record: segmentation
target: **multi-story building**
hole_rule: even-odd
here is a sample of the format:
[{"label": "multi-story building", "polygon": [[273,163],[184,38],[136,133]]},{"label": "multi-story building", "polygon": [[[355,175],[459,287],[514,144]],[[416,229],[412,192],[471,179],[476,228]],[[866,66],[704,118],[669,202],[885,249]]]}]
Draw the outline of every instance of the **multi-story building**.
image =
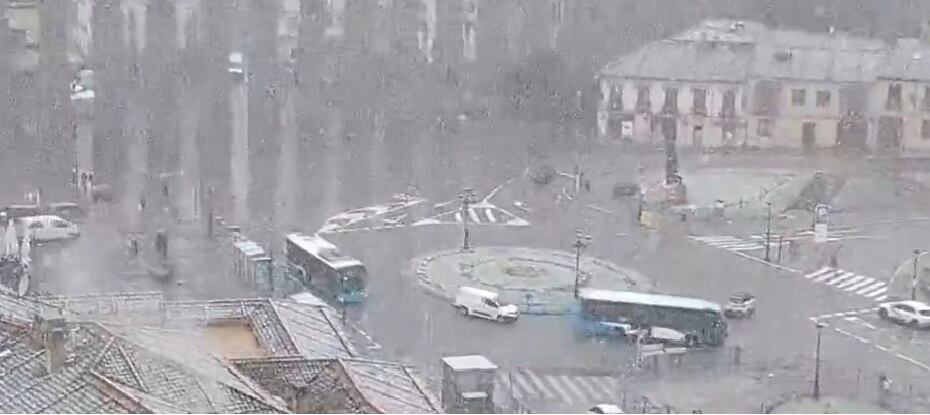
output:
[{"label": "multi-story building", "polygon": [[870,97],[873,122],[876,126],[874,137],[874,147],[879,150],[918,149],[925,150],[930,149],[930,46],[914,39],[909,39],[898,43],[889,53],[877,75],[877,80],[872,84]]},{"label": "multi-story building", "polygon": [[824,35],[813,35],[801,32],[776,31],[769,34],[765,40],[757,43],[753,65],[748,82],[752,92],[752,104],[748,116],[749,132],[753,142],[762,147],[799,147],[806,150],[841,145],[860,148],[867,147],[868,125],[866,117],[868,110],[868,85],[873,80],[884,53],[884,43],[876,40],[852,38],[842,34]]},{"label": "multi-story building", "polygon": [[600,134],[637,142],[658,144],[668,134],[673,134],[679,146],[712,147],[741,145],[746,139],[744,110],[746,99],[746,81],[753,57],[753,42],[749,36],[738,36],[738,31],[744,28],[734,26],[715,34],[690,32],[674,38],[649,44],[605,67],[598,75],[600,92],[598,124]]},{"label": "multi-story building", "polygon": [[649,143],[672,136],[678,146],[711,147],[786,147],[808,150],[838,146],[881,151],[930,148],[930,62],[930,46],[915,40],[900,41],[893,48],[881,40],[856,37],[832,31],[819,34],[797,31],[767,29],[759,23],[730,21],[707,21],[672,38],[650,43],[608,65],[599,72],[598,130],[601,136]]}]

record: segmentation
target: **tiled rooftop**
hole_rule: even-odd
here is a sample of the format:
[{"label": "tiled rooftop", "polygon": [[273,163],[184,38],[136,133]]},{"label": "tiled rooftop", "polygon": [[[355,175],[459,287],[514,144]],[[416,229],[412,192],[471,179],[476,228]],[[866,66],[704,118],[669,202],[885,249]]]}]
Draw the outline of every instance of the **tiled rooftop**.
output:
[{"label": "tiled rooftop", "polygon": [[357,413],[440,413],[442,407],[408,366],[394,363],[359,359],[307,359],[299,357],[275,357],[258,359],[241,359],[233,361],[238,369],[271,390],[286,391],[283,397],[289,402],[293,402],[292,409],[296,411],[323,412],[332,412],[340,408]]},{"label": "tiled rooftop", "polygon": [[[0,361],[0,411],[7,413],[74,412],[104,412],[109,413],[154,412],[160,408],[172,412],[182,407],[186,412],[223,413],[286,412],[285,408],[269,394],[240,375],[235,369],[199,348],[194,342],[182,341],[180,334],[135,327],[130,329],[95,323],[67,323],[66,347],[67,358],[62,367],[47,369],[48,348],[33,344],[31,335],[23,335],[3,345],[5,355]],[[150,402],[154,407],[146,407],[143,402]]]},{"label": "tiled rooftop", "polygon": [[[312,387],[313,394],[303,396],[301,405],[331,412],[438,412],[438,405],[407,367],[398,364],[358,359],[355,349],[338,320],[336,311],[327,305],[301,304],[288,300],[250,299],[206,301],[166,301],[157,293],[127,294],[69,297],[17,298],[0,294],[0,371],[0,412],[93,412],[110,413],[143,412],[262,413],[287,412],[288,388]],[[67,326],[66,363],[45,376],[48,352],[40,341],[37,347],[33,338],[44,326],[33,321],[38,315],[60,319]],[[230,329],[236,336],[247,333],[261,353],[245,354],[251,358],[237,360],[235,366],[217,355],[216,324]],[[327,396],[341,396],[344,409],[334,405]],[[277,382],[282,387],[269,387]]]}]

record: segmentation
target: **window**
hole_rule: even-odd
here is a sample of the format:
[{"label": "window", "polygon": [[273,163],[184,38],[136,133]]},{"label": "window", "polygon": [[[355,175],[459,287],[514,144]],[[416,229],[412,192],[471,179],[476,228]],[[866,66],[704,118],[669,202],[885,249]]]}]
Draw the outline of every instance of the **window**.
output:
[{"label": "window", "polygon": [[693,90],[693,95],[692,112],[696,114],[706,114],[706,89],[697,88]]},{"label": "window", "polygon": [[923,109],[926,111],[930,111],[930,87],[925,87],[924,89],[923,104]]},{"label": "window", "polygon": [[663,113],[678,113],[678,89],[670,87],[665,89],[665,98],[662,110]]},{"label": "window", "polygon": [[817,107],[829,107],[831,99],[831,91],[817,91],[816,96],[816,103]]},{"label": "window", "polygon": [[901,84],[890,84],[888,87],[886,106],[886,110],[901,110],[902,105],[901,94]]},{"label": "window", "polygon": [[802,89],[793,89],[791,99],[793,106],[804,106],[806,103],[806,90]]},{"label": "window", "polygon": [[651,110],[650,93],[650,88],[647,86],[637,86],[637,96],[636,109],[639,111],[645,111],[647,112]]},{"label": "window", "polygon": [[564,16],[564,4],[563,0],[556,0],[551,3],[553,19],[560,24],[563,20]]},{"label": "window", "polygon": [[725,91],[723,99],[722,116],[731,116],[735,115],[736,111],[735,105],[736,101],[736,93],[733,91]]},{"label": "window", "polygon": [[771,137],[772,121],[769,119],[759,119],[757,126],[757,135],[760,137],[767,137],[765,138]]},{"label": "window", "polygon": [[31,229],[41,229],[43,228],[43,224],[40,222],[32,222],[29,226],[28,228]]},{"label": "window", "polygon": [[924,140],[930,140],[930,119],[926,119],[922,121],[921,130],[921,138]]},{"label": "window", "polygon": [[623,111],[623,91],[621,86],[613,86],[610,93],[610,106],[611,110],[616,111]]},{"label": "window", "polygon": [[53,222],[53,226],[56,228],[67,228],[69,227],[67,222],[60,220],[56,220]]},{"label": "window", "polygon": [[494,301],[490,299],[487,298],[483,299],[484,304],[488,306],[493,308],[497,308],[498,306],[495,301]]}]

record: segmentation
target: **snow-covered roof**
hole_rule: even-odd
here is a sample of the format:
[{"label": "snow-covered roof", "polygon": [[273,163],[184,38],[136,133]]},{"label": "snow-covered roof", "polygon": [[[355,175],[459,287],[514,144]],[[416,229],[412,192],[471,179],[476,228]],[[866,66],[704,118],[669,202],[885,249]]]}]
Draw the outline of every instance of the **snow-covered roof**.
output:
[{"label": "snow-covered roof", "polygon": [[579,291],[579,298],[583,300],[588,300],[619,303],[626,303],[698,310],[703,310],[719,312],[722,310],[720,305],[709,301],[700,299],[685,297],[624,291],[618,291],[584,288]]},{"label": "snow-covered roof", "polygon": [[442,361],[448,366],[454,370],[496,370],[498,367],[486,357],[482,355],[467,355],[463,356],[451,356],[442,358]]}]

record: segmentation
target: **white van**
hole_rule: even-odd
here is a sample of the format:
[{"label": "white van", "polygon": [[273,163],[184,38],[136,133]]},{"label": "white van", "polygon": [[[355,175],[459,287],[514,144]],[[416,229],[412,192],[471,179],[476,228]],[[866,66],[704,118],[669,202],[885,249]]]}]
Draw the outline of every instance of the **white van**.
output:
[{"label": "white van", "polygon": [[519,309],[516,305],[511,304],[503,305],[498,302],[498,293],[473,287],[461,286],[458,291],[453,306],[457,308],[467,317],[478,317],[499,322],[512,322],[517,320],[520,314]]},{"label": "white van", "polygon": [[23,237],[28,233],[31,239],[35,242],[45,242],[67,240],[73,239],[80,236],[80,231],[75,224],[58,216],[50,215],[40,215],[38,216],[30,216],[19,218],[16,222],[17,237]]}]

